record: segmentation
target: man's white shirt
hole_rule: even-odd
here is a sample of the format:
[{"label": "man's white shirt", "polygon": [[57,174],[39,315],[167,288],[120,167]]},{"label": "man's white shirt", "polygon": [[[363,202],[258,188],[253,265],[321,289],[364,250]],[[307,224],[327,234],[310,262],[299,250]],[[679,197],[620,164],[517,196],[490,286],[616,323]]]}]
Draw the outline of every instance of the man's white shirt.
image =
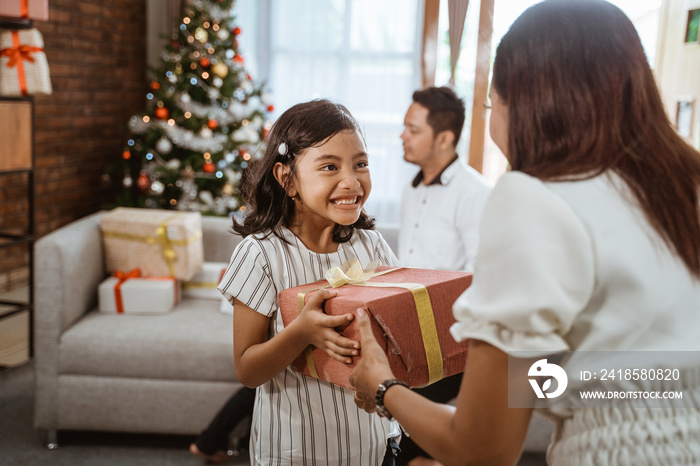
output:
[{"label": "man's white shirt", "polygon": [[456,158],[428,185],[422,184],[423,174],[421,170],[412,182],[404,188],[401,207],[398,256],[400,261],[413,267],[447,270],[459,270],[472,272],[477,249],[479,224],[491,189],[485,179],[474,169],[464,165]]}]

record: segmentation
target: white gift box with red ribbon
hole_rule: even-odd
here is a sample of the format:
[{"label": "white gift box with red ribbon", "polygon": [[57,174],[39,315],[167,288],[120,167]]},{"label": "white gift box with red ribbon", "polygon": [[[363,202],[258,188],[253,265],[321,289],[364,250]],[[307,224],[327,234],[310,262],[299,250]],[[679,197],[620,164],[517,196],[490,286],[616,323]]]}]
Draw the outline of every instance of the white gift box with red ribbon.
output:
[{"label": "white gift box with red ribbon", "polygon": [[222,295],[217,289],[229,263],[221,262],[204,262],[202,268],[189,280],[182,282],[182,287],[183,297],[188,298],[208,299],[217,300],[221,299]]},{"label": "white gift box with red ribbon", "polygon": [[0,95],[7,96],[24,96],[40,94],[51,94],[52,90],[47,59],[43,49],[44,45],[41,33],[36,29],[28,29],[24,30],[11,30],[0,32]]},{"label": "white gift box with red ribbon", "polygon": [[140,277],[140,271],[124,273],[118,271],[115,275],[106,279],[99,285],[98,292],[99,311],[105,313],[130,314],[162,314],[171,312],[177,303],[179,296],[179,284],[173,277]]}]

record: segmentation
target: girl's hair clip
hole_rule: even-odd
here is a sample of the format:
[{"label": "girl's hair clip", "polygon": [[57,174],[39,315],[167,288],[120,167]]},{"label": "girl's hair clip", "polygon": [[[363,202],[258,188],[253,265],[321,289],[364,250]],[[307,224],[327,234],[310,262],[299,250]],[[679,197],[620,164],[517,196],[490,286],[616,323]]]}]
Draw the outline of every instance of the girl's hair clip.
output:
[{"label": "girl's hair clip", "polygon": [[292,156],[293,155],[289,153],[289,149],[286,143],[282,142],[278,147],[278,153],[283,156],[286,156],[290,160]]}]

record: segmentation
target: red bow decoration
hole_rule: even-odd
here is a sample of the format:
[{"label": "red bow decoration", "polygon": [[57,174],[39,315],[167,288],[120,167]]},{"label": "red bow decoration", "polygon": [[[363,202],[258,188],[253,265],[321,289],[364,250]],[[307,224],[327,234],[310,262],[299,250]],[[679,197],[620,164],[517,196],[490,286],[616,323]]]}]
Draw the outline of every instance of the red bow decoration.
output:
[{"label": "red bow decoration", "polygon": [[20,60],[26,60],[30,62],[34,62],[34,58],[29,54],[43,51],[43,49],[39,47],[32,46],[26,45],[22,45],[11,48],[7,48],[0,50],[0,56],[8,56],[9,60],[6,66],[9,68],[16,66]]},{"label": "red bow decoration", "polygon": [[10,68],[16,66],[21,63],[21,60],[26,60],[30,62],[34,62],[34,58],[30,54],[37,52],[42,52],[44,48],[27,45],[21,45],[18,32],[16,31],[12,31],[13,41],[13,47],[0,50],[0,56],[8,56],[9,60],[6,67]]},{"label": "red bow decoration", "polygon": [[117,313],[124,313],[122,298],[121,289],[121,285],[126,281],[131,278],[141,278],[141,271],[138,267],[128,272],[124,272],[117,270],[114,275],[119,281],[114,287],[115,297],[115,302]]}]

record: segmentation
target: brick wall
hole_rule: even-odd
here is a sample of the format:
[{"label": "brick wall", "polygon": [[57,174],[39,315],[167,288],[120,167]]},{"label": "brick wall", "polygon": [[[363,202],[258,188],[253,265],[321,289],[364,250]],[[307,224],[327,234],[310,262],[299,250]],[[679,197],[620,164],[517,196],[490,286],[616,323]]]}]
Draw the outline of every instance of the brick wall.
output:
[{"label": "brick wall", "polygon": [[[106,168],[121,154],[127,136],[126,123],[129,117],[143,108],[146,76],[146,8],[144,0],[50,0],[50,22],[35,22],[35,27],[43,33],[53,88],[52,96],[35,96],[35,219],[37,236],[41,236],[85,215],[95,212],[109,199],[110,193],[104,189],[101,179]],[[0,228],[26,226],[27,202],[17,202],[23,180],[21,176],[0,178]],[[27,282],[27,247],[0,248],[0,292]]]}]

